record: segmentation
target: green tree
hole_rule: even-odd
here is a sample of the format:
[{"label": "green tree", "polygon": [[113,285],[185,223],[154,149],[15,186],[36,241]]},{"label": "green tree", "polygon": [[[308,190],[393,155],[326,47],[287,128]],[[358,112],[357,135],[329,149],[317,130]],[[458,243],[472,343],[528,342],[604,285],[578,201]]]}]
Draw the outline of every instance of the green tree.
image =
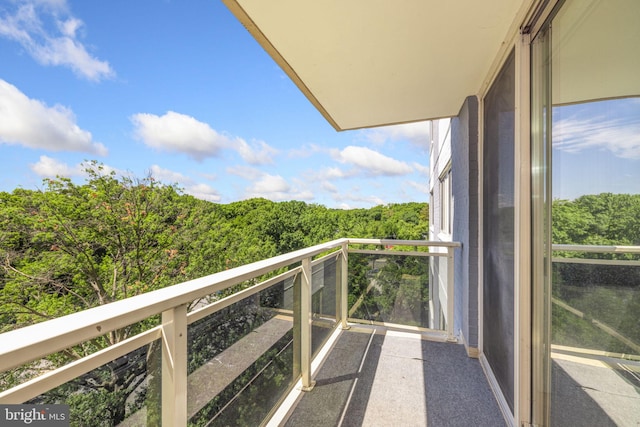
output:
[{"label": "green tree", "polygon": [[[149,176],[142,179],[122,177],[106,172],[100,164],[92,162],[87,165],[87,182],[78,185],[64,178],[46,180],[42,191],[16,189],[11,193],[0,193],[0,301],[3,307],[0,317],[0,331],[6,331],[132,296],[340,237],[421,238],[427,230],[428,206],[423,204],[377,206],[371,209],[342,210],[296,201],[275,203],[264,199],[254,199],[223,205],[206,202],[184,194],[174,185],[162,185]],[[151,392],[143,385],[152,367],[146,362],[158,358],[157,344],[152,344],[90,373],[47,394],[51,402],[63,399],[73,404],[74,422],[80,425],[98,425],[97,411],[109,415],[107,424],[120,422],[126,415],[128,401],[136,409]],[[0,380],[0,387],[9,386],[43,369],[53,368],[124,340],[157,323],[155,318],[117,330],[17,371],[4,373]],[[236,317],[235,322],[192,344],[194,351],[192,362],[205,361],[223,345],[245,334],[246,318]],[[367,258],[354,256],[350,272],[353,286],[350,301],[357,295],[367,296]],[[255,282],[251,281],[207,299],[215,299]]]},{"label": "green tree", "polygon": [[[85,169],[88,175],[87,184],[77,185],[65,178],[46,180],[44,191],[17,190],[13,195],[3,194],[0,212],[0,222],[3,244],[0,253],[3,268],[0,301],[3,307],[2,330],[12,329],[129,297],[174,283],[182,276],[185,262],[181,253],[181,229],[188,214],[177,202],[181,194],[174,186],[159,185],[151,176],[140,180],[124,177],[119,179],[112,173],[105,173],[100,165],[92,163]],[[130,363],[124,375],[107,365],[92,377],[90,382],[83,384],[110,396],[112,409],[112,420],[121,421],[125,413],[125,400],[143,382],[145,365],[141,363]],[[113,331],[103,336],[49,357],[47,362],[26,367],[24,375],[37,373],[36,367],[49,368],[67,363],[132,336],[152,325],[157,319],[151,319]]]}]

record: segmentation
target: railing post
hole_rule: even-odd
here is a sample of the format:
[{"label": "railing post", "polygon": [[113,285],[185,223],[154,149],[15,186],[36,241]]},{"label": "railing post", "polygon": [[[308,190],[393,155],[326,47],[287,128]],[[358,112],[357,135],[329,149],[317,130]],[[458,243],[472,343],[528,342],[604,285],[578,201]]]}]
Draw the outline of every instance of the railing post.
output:
[{"label": "railing post", "polygon": [[348,243],[343,243],[341,251],[342,256],[341,273],[341,282],[339,287],[340,293],[339,297],[340,301],[340,310],[341,328],[345,330],[350,328],[347,323],[348,317]]},{"label": "railing post", "polygon": [[303,391],[310,391],[313,387],[315,382],[311,380],[312,335],[312,275],[311,258],[303,258],[302,263],[301,291],[300,295],[301,299],[300,304],[300,336],[301,344],[300,351],[302,386]]},{"label": "railing post", "polygon": [[452,341],[456,341],[454,334],[454,305],[455,301],[454,290],[454,252],[455,248],[450,245],[447,249],[447,317],[446,321],[447,325],[447,340]]},{"label": "railing post", "polygon": [[183,427],[187,425],[187,305],[182,305],[162,313],[162,337],[163,341],[162,352],[162,424],[170,426]]}]

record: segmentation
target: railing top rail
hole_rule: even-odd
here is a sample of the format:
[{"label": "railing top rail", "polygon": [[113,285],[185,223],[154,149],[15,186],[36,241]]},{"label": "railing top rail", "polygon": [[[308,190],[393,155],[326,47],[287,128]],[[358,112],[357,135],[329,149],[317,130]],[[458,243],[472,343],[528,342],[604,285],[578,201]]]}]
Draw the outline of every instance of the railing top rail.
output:
[{"label": "railing top rail", "polygon": [[430,241],[424,240],[406,240],[384,239],[375,239],[353,238],[348,239],[350,244],[374,244],[379,245],[418,246],[448,247],[461,247],[461,242]]},{"label": "railing top rail", "polygon": [[228,288],[242,282],[322,253],[328,250],[339,248],[346,244],[368,244],[448,247],[459,247],[461,243],[415,240],[371,239],[352,239],[342,238],[289,253],[270,258],[132,297],[78,312],[4,333],[0,335],[0,372],[5,371],[115,330],[132,324],[168,310],[191,302],[200,298]]},{"label": "railing top rail", "polygon": [[231,286],[332,249],[338,248],[347,243],[349,239],[339,239],[217,273],[150,292],[71,314],[4,333],[0,335],[0,372],[5,371],[107,333],[116,329],[124,327],[165,311],[188,303],[202,297],[225,289]]},{"label": "railing top rail", "polygon": [[640,246],[620,246],[616,245],[612,246],[602,245],[583,245],[561,244],[552,244],[552,251],[568,251],[577,252],[600,253],[640,253]]}]

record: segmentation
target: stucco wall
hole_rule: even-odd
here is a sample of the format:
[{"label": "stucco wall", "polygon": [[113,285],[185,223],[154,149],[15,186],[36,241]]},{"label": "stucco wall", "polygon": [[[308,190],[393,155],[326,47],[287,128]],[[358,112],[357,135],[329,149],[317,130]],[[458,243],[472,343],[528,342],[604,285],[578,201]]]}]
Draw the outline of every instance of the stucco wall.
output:
[{"label": "stucco wall", "polygon": [[455,332],[461,332],[468,347],[477,347],[478,343],[478,150],[478,99],[474,96],[470,96],[465,101],[457,117],[453,118],[451,125],[452,182],[454,205],[453,234],[453,241],[460,241],[463,247],[457,250],[454,266],[455,276]]}]

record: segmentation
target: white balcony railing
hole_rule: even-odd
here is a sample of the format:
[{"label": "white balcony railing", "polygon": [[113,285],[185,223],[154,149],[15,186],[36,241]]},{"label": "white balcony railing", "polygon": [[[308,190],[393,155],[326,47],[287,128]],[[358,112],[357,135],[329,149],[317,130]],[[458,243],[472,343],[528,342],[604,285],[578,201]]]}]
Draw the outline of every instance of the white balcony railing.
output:
[{"label": "white balcony railing", "polygon": [[[314,327],[319,325],[325,328],[348,327],[349,317],[348,256],[350,252],[371,256],[445,257],[447,263],[439,282],[444,284],[446,292],[440,294],[438,303],[444,306],[445,326],[434,332],[444,339],[453,339],[453,256],[458,243],[367,239],[340,239],[232,269],[119,301],[5,333],[0,336],[0,372],[6,373],[23,366],[36,366],[45,373],[0,392],[0,404],[39,402],[39,397],[69,382],[83,378],[85,384],[97,382],[95,376],[88,379],[83,376],[116,360],[123,370],[134,363],[132,353],[155,343],[160,365],[157,373],[139,381],[137,391],[131,393],[127,404],[144,394],[140,391],[143,386],[152,389],[151,382],[156,381],[158,399],[156,416],[164,425],[186,426],[194,413],[206,404],[193,403],[205,399],[207,389],[222,390],[232,382],[223,377],[233,378],[240,375],[244,361],[248,367],[264,349],[274,349],[277,355],[290,354],[288,371],[304,390],[312,388],[311,361],[317,346],[314,342]],[[207,362],[189,372],[188,340],[203,334],[215,335],[217,329],[232,330],[228,323],[208,329],[189,330],[189,327],[235,307],[242,301],[259,301],[245,306],[252,310],[261,305],[269,305],[269,321],[248,321],[252,332],[268,338],[260,345],[235,337],[227,339],[232,345],[221,353],[217,353],[216,360],[233,359],[235,367],[221,370]],[[111,332],[159,316],[157,325],[135,336],[60,367],[45,359],[57,353],[91,341]],[[149,413],[139,410],[129,410],[124,420],[118,420],[123,425],[152,424]],[[193,304],[241,284],[248,285],[244,289],[210,303]],[[142,362],[152,364],[152,351],[146,351]],[[394,248],[412,246],[415,250],[403,251],[387,249],[391,244]],[[269,362],[260,368],[259,373],[272,368]],[[266,275],[275,276],[255,284],[257,279]],[[414,280],[414,276],[402,275],[403,279]],[[272,344],[277,341],[285,343],[276,348]],[[55,403],[67,403],[63,397]],[[195,378],[198,372],[204,373],[199,379]]]}]

